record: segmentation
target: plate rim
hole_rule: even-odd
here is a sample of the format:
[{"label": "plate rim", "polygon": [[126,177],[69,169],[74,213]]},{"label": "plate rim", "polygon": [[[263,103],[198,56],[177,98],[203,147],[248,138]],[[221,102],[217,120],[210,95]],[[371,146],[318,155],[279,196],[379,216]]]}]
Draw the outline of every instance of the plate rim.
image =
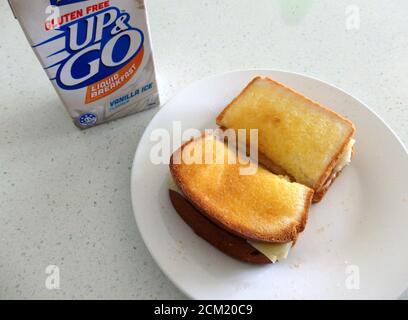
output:
[{"label": "plate rim", "polygon": [[[137,206],[134,195],[135,181],[134,177],[137,171],[135,163],[140,154],[141,142],[145,140],[147,135],[151,128],[153,122],[163,111],[173,101],[179,96],[192,87],[204,82],[210,81],[212,79],[222,77],[230,74],[251,72],[274,73],[281,73],[295,75],[299,77],[308,78],[329,86],[346,95],[353,99],[362,105],[382,123],[391,133],[408,156],[408,148],[392,128],[372,109],[360,99],[349,93],[336,85],[332,84],[317,77],[308,75],[303,73],[280,69],[250,68],[252,69],[237,69],[211,75],[191,82],[180,89],[161,106],[159,110],[148,123],[139,141],[132,161],[132,165],[130,177],[131,206],[138,230],[145,246],[156,264],[166,277],[171,281],[173,285],[189,299],[195,299],[195,297],[185,290],[161,264],[148,243],[141,228],[137,217],[136,210]],[[404,291],[399,294],[398,298]]]}]

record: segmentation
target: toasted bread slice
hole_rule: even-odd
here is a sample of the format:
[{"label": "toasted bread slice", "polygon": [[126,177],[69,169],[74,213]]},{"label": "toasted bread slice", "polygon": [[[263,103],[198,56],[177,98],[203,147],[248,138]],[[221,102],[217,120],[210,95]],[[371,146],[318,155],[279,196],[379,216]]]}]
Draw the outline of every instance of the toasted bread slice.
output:
[{"label": "toasted bread slice", "polygon": [[276,173],[276,168],[282,169],[297,182],[316,190],[316,196],[321,197],[327,189],[328,181],[341,170],[334,171],[342,160],[342,155],[347,155],[355,129],[352,122],[323,106],[309,99],[289,88],[271,79],[258,77],[251,81],[238,97],[231,102],[217,118],[217,124],[223,128],[236,129],[258,129],[259,153],[259,161],[272,171]]},{"label": "toasted bread slice", "polygon": [[299,233],[303,231],[306,223],[313,194],[313,190],[298,183],[291,183],[283,177],[274,174],[260,166],[253,174],[243,175],[241,169],[248,166],[239,154],[211,135],[204,135],[186,143],[172,155],[170,162],[170,170],[174,180],[185,196],[199,211],[212,221],[228,231],[245,239],[269,242],[280,243],[295,241]]}]

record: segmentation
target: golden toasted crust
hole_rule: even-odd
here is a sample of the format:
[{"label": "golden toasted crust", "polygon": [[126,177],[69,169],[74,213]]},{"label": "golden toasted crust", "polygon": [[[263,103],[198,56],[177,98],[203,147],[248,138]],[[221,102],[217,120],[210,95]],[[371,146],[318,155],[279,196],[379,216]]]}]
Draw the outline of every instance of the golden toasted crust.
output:
[{"label": "golden toasted crust", "polygon": [[[244,96],[258,80],[265,80],[274,84],[279,87],[283,88],[294,94],[304,101],[308,101],[308,105],[332,117],[344,125],[344,129],[347,128],[347,134],[344,138],[341,145],[331,158],[328,164],[316,172],[321,172],[316,180],[312,184],[297,180],[297,181],[306,185],[312,188],[317,192],[324,186],[328,178],[331,174],[339,159],[343,152],[347,147],[350,140],[353,136],[355,132],[355,128],[352,122],[342,116],[322,105],[310,99],[290,88],[274,80],[267,78],[255,77],[244,89],[219,115],[216,120],[218,125],[225,129],[228,128],[228,124],[224,120],[226,113],[234,107],[240,98]],[[260,144],[259,151],[259,159],[261,163],[274,172],[278,171],[280,174],[283,170],[289,176],[293,178],[293,174],[288,174],[288,171],[284,164],[279,165],[273,160],[266,156],[265,151]],[[280,121],[278,117],[276,121]]]},{"label": "golden toasted crust", "polygon": [[[243,166],[238,162],[243,160],[235,154],[237,163],[229,164],[227,158],[232,152],[221,142],[212,136],[203,136],[186,143],[172,155],[170,162],[170,171],[176,183],[186,197],[199,211],[216,224],[230,232],[246,239],[279,243],[294,241],[297,237],[298,233],[304,230],[307,220],[309,210],[313,196],[313,190],[297,183],[291,183],[267,171],[267,170],[260,166],[254,175],[240,175],[240,170]],[[220,150],[226,153],[222,164],[188,164],[184,162],[183,152],[187,146],[192,147],[202,145],[205,140],[215,148],[221,145]],[[174,157],[181,159],[181,163],[174,163]],[[214,160],[218,151],[214,151]]]},{"label": "golden toasted crust", "polygon": [[216,119],[216,123],[221,127],[223,126],[221,123],[227,111],[233,106],[235,102],[237,102],[240,97],[246,93],[257,80],[262,79],[260,76],[257,76],[249,82],[247,86],[242,90],[240,94],[231,101],[217,117]]},{"label": "golden toasted crust", "polygon": [[[277,165],[272,162],[271,160],[261,153],[260,152],[258,156],[259,158],[259,163],[261,164],[267,169],[276,174],[284,175],[288,177],[291,181],[295,181],[296,180],[292,177],[290,175]],[[341,169],[332,179],[330,184],[322,186],[320,189],[315,191],[313,196],[313,200],[312,203],[316,203],[320,202],[334,181],[342,171]],[[330,174],[328,178],[327,181],[330,177]]]},{"label": "golden toasted crust", "polygon": [[[290,180],[290,181],[295,182],[295,179],[280,166],[275,163],[263,153],[262,152],[258,150],[258,162],[264,166],[267,169],[273,173],[279,175],[287,176]],[[246,146],[246,150],[247,156],[250,156],[250,149],[248,143]],[[220,129],[223,131],[227,130],[227,128],[223,126],[220,126]],[[227,135],[224,139],[225,142],[229,141]],[[237,138],[236,140],[237,143],[240,144],[240,140],[239,142]]]},{"label": "golden toasted crust", "polygon": [[321,189],[314,193],[313,202],[313,203],[317,203],[321,201],[324,196],[327,192],[330,187],[337,178],[342,172],[344,170],[340,170],[340,171],[333,175],[330,179],[330,183],[328,183],[321,188]]}]

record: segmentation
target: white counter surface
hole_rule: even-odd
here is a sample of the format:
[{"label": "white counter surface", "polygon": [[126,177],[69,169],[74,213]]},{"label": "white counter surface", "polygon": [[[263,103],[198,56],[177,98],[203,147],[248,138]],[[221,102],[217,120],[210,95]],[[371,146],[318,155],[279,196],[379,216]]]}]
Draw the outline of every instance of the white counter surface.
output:
[{"label": "white counter surface", "polygon": [[[123,119],[85,131],[80,131],[73,126],[5,1],[0,3],[0,176],[0,299],[104,298],[108,299],[159,298],[175,299],[184,297],[159,270],[143,243],[136,227],[130,201],[130,169],[135,150],[142,133],[157,109]],[[147,0],[162,102],[166,101],[185,85],[204,77],[236,69],[259,68],[280,69],[308,74],[336,85],[362,100],[386,121],[407,146],[408,142],[408,40],[408,1],[359,0],[349,1],[313,0],[210,0],[206,1],[176,0]],[[60,290],[50,290],[45,287],[48,265],[58,265],[60,273]],[[360,28],[347,28],[347,17],[358,8],[360,15]]]}]

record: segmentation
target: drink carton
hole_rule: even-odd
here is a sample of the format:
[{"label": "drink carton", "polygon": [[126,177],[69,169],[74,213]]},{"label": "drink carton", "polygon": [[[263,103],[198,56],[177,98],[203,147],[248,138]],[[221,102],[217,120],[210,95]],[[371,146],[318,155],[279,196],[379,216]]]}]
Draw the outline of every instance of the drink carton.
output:
[{"label": "drink carton", "polygon": [[38,58],[75,124],[81,128],[86,128],[115,119],[159,105],[158,93],[145,8],[143,0],[29,0],[9,0],[11,6]]}]

